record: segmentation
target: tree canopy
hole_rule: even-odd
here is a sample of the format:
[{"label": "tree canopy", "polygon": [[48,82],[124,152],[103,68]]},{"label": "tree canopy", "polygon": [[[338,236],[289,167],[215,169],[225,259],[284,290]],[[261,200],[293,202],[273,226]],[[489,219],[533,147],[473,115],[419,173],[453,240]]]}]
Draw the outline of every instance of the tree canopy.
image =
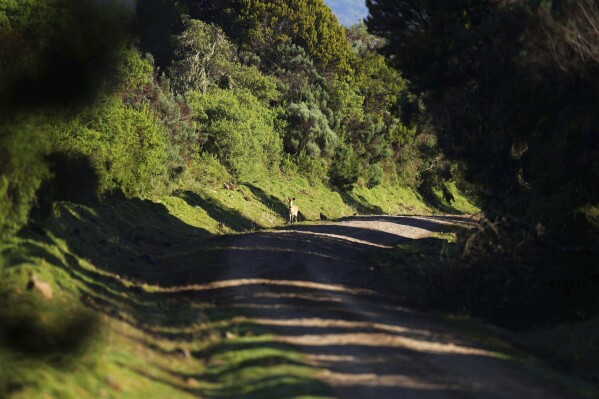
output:
[{"label": "tree canopy", "polygon": [[597,81],[599,61],[596,55],[596,35],[590,27],[599,21],[598,6],[591,1],[552,2],[550,8],[539,2],[507,2],[451,0],[447,1],[427,0],[411,1],[369,0],[370,17],[366,20],[370,30],[386,39],[383,51],[408,80],[414,93],[422,93],[432,122],[436,126],[441,145],[447,154],[468,165],[468,174],[486,196],[490,209],[505,209],[534,219],[558,234],[577,232],[583,236],[588,233],[591,220],[581,216],[581,210],[597,203],[599,183],[597,148]]},{"label": "tree canopy", "polygon": [[[335,16],[322,0],[295,0],[291,1],[279,0],[270,1],[260,0],[219,0],[209,4],[187,0],[193,17],[217,23],[223,27],[229,36],[243,48],[251,50],[261,56],[267,56],[271,50],[282,44],[295,44],[304,48],[310,56],[323,68],[348,68],[349,51],[344,28],[340,26]],[[264,60],[270,65],[276,65],[277,59]]]}]

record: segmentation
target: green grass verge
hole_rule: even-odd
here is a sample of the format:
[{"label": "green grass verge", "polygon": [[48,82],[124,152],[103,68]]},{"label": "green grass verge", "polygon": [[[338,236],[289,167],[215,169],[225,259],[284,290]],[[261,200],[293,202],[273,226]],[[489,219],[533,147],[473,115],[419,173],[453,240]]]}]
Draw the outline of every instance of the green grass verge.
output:
[{"label": "green grass verge", "polygon": [[300,212],[300,221],[319,221],[321,214],[330,219],[353,215],[368,214],[392,214],[425,215],[445,212],[475,214],[481,211],[473,203],[461,194],[453,183],[447,184],[454,198],[451,204],[446,203],[439,192],[433,204],[427,204],[421,195],[412,189],[387,182],[373,188],[357,186],[347,192],[335,190],[319,181],[315,182],[293,172],[286,174],[274,171],[271,175],[259,176],[249,181],[236,181],[234,190],[225,189],[225,184],[236,180],[214,158],[204,155],[202,162],[198,162],[180,179],[178,189],[174,190],[174,196],[165,196],[157,199],[168,207],[172,214],[192,225],[201,227],[213,233],[231,233],[279,226],[286,223],[288,216],[287,197],[294,197]]}]

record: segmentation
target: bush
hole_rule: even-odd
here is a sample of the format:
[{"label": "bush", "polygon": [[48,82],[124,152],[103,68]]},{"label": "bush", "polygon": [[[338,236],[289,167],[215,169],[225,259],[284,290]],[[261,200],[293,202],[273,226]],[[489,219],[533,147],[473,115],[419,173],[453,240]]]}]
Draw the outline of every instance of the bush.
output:
[{"label": "bush", "polygon": [[357,182],[359,175],[359,160],[352,148],[344,143],[338,146],[335,156],[334,156],[332,165],[329,171],[330,182],[335,186],[342,189],[349,189]]},{"label": "bush", "polygon": [[275,130],[274,113],[263,105],[258,99],[246,90],[232,90],[214,89],[205,94],[196,91],[188,93],[187,99],[194,118],[198,124],[203,136],[204,143],[203,150],[213,154],[224,164],[231,173],[237,177],[254,176],[277,167],[281,161],[282,147],[280,136]]},{"label": "bush", "polygon": [[295,160],[294,161],[298,172],[312,182],[320,182],[324,180],[326,176],[327,172],[327,165],[325,160],[321,158],[315,158],[309,155],[304,151],[302,151],[291,159]]},{"label": "bush", "polygon": [[286,112],[286,117],[289,129],[285,138],[285,148],[287,152],[294,154],[298,154],[303,151],[309,156],[315,158],[322,157],[326,158],[334,154],[335,149],[338,143],[338,137],[329,126],[328,118],[321,111],[316,104],[303,102],[301,103],[293,103],[288,106]]},{"label": "bush", "polygon": [[372,164],[368,166],[366,174],[367,180],[367,188],[373,188],[379,185],[383,180],[385,174],[383,169],[380,164]]},{"label": "bush", "polygon": [[234,179],[223,165],[219,161],[214,154],[204,152],[195,155],[188,164],[186,169],[177,180],[176,186],[182,190],[200,191],[207,187],[222,188],[223,182],[230,182]]},{"label": "bush", "polygon": [[165,183],[167,174],[167,139],[162,128],[153,113],[145,106],[138,110],[125,105],[120,101],[115,101],[100,108],[95,108],[73,120],[55,127],[56,142],[55,146],[56,150],[82,154],[88,156],[97,169],[99,177],[99,191],[103,193],[113,190],[122,190],[127,196],[147,195]]},{"label": "bush", "polygon": [[414,146],[405,146],[399,153],[396,163],[397,176],[400,183],[404,186],[416,189],[420,182],[419,169],[423,164],[423,160],[418,157],[418,153]]},{"label": "bush", "polygon": [[217,84],[220,79],[228,74],[236,57],[236,46],[230,42],[221,28],[216,25],[193,19],[187,19],[185,23],[185,30],[179,35],[174,38],[175,48],[175,57],[169,70],[169,75],[173,82],[173,86],[177,93],[184,93],[191,89],[206,93],[209,87]]},{"label": "bush", "polygon": [[27,221],[31,206],[35,199],[36,192],[41,182],[50,175],[42,157],[47,153],[49,146],[48,136],[41,133],[40,125],[43,125],[43,119],[32,116],[18,116],[8,121],[0,121],[0,237],[12,234]]}]

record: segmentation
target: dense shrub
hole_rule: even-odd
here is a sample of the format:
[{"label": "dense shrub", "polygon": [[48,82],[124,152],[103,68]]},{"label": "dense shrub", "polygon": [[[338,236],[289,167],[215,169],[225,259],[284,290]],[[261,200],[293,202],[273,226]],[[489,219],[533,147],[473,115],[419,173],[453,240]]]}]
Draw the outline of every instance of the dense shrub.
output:
[{"label": "dense shrub", "polygon": [[304,151],[300,151],[298,154],[291,156],[287,156],[286,160],[291,160],[293,167],[289,169],[297,170],[301,175],[306,177],[313,182],[322,182],[326,177],[328,169],[328,164],[324,158],[315,158]]},{"label": "dense shrub", "polygon": [[288,106],[285,115],[288,122],[288,130],[285,137],[285,151],[295,154],[299,153],[303,151],[308,155],[314,158],[322,157],[325,158],[330,157],[334,152],[339,140],[336,134],[329,126],[327,118],[315,104],[302,102],[298,104],[294,103]]},{"label": "dense shrub", "polygon": [[44,119],[30,115],[18,115],[8,120],[0,117],[0,237],[14,232],[27,221],[31,205],[35,198],[35,194],[42,181],[50,175],[47,166],[42,160],[49,147],[49,137],[41,132],[40,125],[44,126]]},{"label": "dense shrub", "polygon": [[326,80],[320,72],[314,62],[305,49],[298,45],[292,44],[281,44],[276,47],[270,49],[263,68],[270,74],[278,78],[281,90],[285,95],[286,102],[293,102],[310,101],[318,103],[320,106],[323,99],[321,97],[327,94],[322,92],[326,84]]},{"label": "dense shrub", "polygon": [[358,179],[360,170],[358,158],[351,147],[344,144],[342,144],[337,147],[329,172],[330,182],[335,186],[342,189],[350,189],[354,183],[356,183]]},{"label": "dense shrub", "polygon": [[107,84],[106,77],[113,73],[121,49],[130,36],[133,20],[131,11],[120,2],[100,2],[92,0],[28,0],[10,1],[2,0],[0,4],[0,101],[3,107],[74,106],[97,97],[99,90]]},{"label": "dense shrub", "polygon": [[380,164],[372,164],[368,165],[365,173],[366,180],[366,184],[368,188],[373,188],[377,186],[382,183],[385,175],[385,172],[383,168]]},{"label": "dense shrub", "polygon": [[265,105],[269,105],[279,98],[275,78],[262,74],[256,66],[242,64],[237,46],[231,42],[220,27],[199,20],[185,19],[185,30],[179,35],[175,37],[175,55],[168,72],[172,89],[178,93],[185,93],[191,89],[205,93],[212,87],[219,87],[225,89],[246,89],[261,100]]},{"label": "dense shrub", "polygon": [[89,157],[97,169],[100,181],[99,186],[100,193],[115,190],[121,190],[128,196],[149,194],[154,190],[159,189],[164,182],[167,171],[166,159],[167,137],[155,116],[148,108],[134,109],[117,100],[104,105],[98,108],[94,107],[70,122],[55,126],[55,149],[62,151],[82,154]]},{"label": "dense shrub", "polygon": [[198,92],[189,92],[187,99],[191,109],[193,117],[198,124],[203,136],[204,143],[203,150],[214,154],[236,177],[245,177],[258,174],[278,166],[281,159],[282,146],[280,137],[275,128],[274,120],[275,116],[274,112],[265,107],[258,99],[246,90],[232,90],[214,89],[205,94]]},{"label": "dense shrub", "polygon": [[340,25],[329,7],[321,0],[284,1],[280,0],[226,0],[212,1],[182,0],[183,3],[188,4],[194,18],[205,19],[223,26],[230,37],[244,49],[250,49],[262,57],[279,44],[293,43],[306,49],[308,53],[322,68],[341,69],[348,68],[349,48],[345,35],[345,29]]},{"label": "dense shrub", "polygon": [[199,20],[190,19],[185,22],[186,29],[175,38],[175,57],[169,71],[170,76],[173,82],[173,88],[180,93],[184,93],[189,90],[196,90],[206,93],[209,87],[218,83],[229,71],[232,62],[235,58],[236,47],[229,40],[221,28],[213,24],[208,24]]}]

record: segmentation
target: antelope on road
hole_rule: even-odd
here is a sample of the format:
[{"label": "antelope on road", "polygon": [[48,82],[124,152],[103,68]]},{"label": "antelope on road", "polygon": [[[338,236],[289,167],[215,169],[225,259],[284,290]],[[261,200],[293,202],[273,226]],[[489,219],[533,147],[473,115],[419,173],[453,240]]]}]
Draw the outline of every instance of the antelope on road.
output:
[{"label": "antelope on road", "polygon": [[289,223],[291,224],[295,222],[297,222],[298,211],[298,207],[294,205],[293,206],[293,201],[295,201],[295,197],[293,198],[288,197],[289,207]]}]

